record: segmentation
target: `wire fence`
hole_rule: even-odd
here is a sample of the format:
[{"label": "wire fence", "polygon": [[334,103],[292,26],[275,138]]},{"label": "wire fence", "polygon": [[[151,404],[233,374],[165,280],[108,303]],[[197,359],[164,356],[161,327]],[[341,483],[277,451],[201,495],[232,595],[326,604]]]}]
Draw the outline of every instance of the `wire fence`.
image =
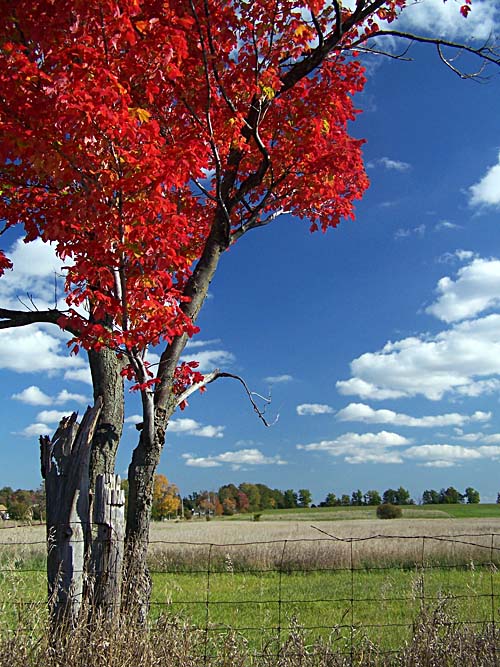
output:
[{"label": "wire fence", "polygon": [[[275,645],[277,650],[298,627],[312,641],[334,639],[339,650],[351,655],[361,643],[368,642],[388,653],[396,652],[415,635],[422,623],[439,621],[445,628],[472,628],[496,635],[500,619],[500,533],[464,533],[452,535],[374,535],[364,537],[340,538],[316,528],[321,537],[230,543],[151,540],[149,548],[149,566],[153,584],[150,618],[161,623],[180,618],[187,629],[196,634],[205,662],[214,659],[216,640],[231,631],[243,638],[256,654],[265,646]],[[0,589],[2,622],[12,623],[22,609],[46,609],[45,540],[2,540],[4,532],[0,530]]]}]

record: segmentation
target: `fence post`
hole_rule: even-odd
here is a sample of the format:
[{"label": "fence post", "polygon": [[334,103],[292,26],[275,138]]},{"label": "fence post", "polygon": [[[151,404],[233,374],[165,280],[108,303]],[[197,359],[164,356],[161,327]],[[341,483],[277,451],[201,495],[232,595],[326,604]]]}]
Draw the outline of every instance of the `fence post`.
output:
[{"label": "fence post", "polygon": [[90,532],[89,509],[89,459],[91,442],[102,406],[102,399],[98,398],[94,406],[87,409],[80,425],[76,423],[77,413],[62,420],[52,439],[47,436],[40,436],[41,458],[41,470],[46,486],[47,540],[48,553],[47,568],[49,604],[53,628],[60,628],[66,625],[73,626],[76,622],[81,608],[84,585],[85,555]]},{"label": "fence post", "polygon": [[107,619],[111,619],[119,613],[121,602],[121,594],[123,563],[125,522],[125,493],[121,488],[121,477],[110,474],[97,476],[93,511],[94,521],[97,526],[97,534],[93,541],[90,573],[93,580],[93,605],[102,612]]}]

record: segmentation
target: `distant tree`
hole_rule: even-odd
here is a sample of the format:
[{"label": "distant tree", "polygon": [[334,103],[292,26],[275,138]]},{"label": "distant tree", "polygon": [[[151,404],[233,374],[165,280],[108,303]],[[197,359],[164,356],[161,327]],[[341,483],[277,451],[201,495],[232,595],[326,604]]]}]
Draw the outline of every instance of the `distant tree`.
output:
[{"label": "distant tree", "polygon": [[497,495],[497,497],[496,504],[500,504],[500,491]]},{"label": "distant tree", "polygon": [[364,504],[370,506],[377,506],[381,504],[382,500],[380,494],[377,490],[370,490],[365,493],[364,498]]},{"label": "distant tree", "polygon": [[242,513],[245,513],[249,511],[249,507],[250,505],[248,497],[243,491],[239,490],[238,493],[238,499],[237,503],[238,511]]},{"label": "distant tree", "polygon": [[383,504],[389,504],[393,505],[398,504],[397,500],[398,498],[398,494],[396,490],[391,488],[388,489],[383,492]]},{"label": "distant tree", "polygon": [[319,506],[332,507],[340,504],[340,500],[337,498],[335,493],[328,493],[325,499]]},{"label": "distant tree", "polygon": [[351,500],[349,495],[347,494],[342,494],[340,501],[340,505],[343,506],[348,506],[351,504]]},{"label": "distant tree", "polygon": [[446,489],[441,489],[440,494],[440,504],[454,504],[463,503],[464,497],[459,491],[452,486],[451,486]]},{"label": "distant tree", "polygon": [[383,495],[383,504],[404,505],[413,504],[413,500],[411,499],[410,494],[408,490],[401,486],[396,490],[390,488],[386,490]]},{"label": "distant tree", "polygon": [[242,492],[246,495],[248,499],[249,505],[248,511],[253,512],[259,511],[261,508],[261,498],[259,490],[256,484],[248,483],[241,483],[238,488]]},{"label": "distant tree", "polygon": [[303,508],[307,508],[311,505],[312,495],[309,489],[299,489],[298,494],[298,505]]},{"label": "distant tree", "polygon": [[277,509],[283,509],[285,506],[284,495],[283,491],[282,491],[278,489],[273,489],[272,492],[272,498],[274,502],[274,507]]},{"label": "distant tree", "polygon": [[297,493],[294,492],[293,489],[289,489],[284,492],[284,507],[287,508],[293,508],[297,507],[298,502],[298,498]]},{"label": "distant tree", "polygon": [[436,490],[432,489],[430,490],[425,490],[422,495],[422,504],[438,504],[440,501],[440,495]]},{"label": "distant tree", "polygon": [[181,502],[178,493],[178,489],[175,484],[171,484],[165,475],[161,474],[156,474],[154,480],[152,514],[152,518],[156,520],[160,520],[176,513],[180,506]]},{"label": "distant tree", "polygon": [[351,499],[351,505],[356,506],[362,506],[363,504],[364,499],[362,491],[359,489],[357,490],[352,492]]},{"label": "distant tree", "polygon": [[239,491],[237,487],[233,484],[228,484],[220,487],[218,491],[218,496],[219,500],[222,505],[223,509],[223,513],[227,515],[232,515],[237,512],[238,502],[238,497]]},{"label": "distant tree", "polygon": [[472,487],[467,487],[465,490],[465,498],[467,503],[470,504],[479,504],[480,502],[480,496],[479,492]]},{"label": "distant tree", "polygon": [[276,501],[274,497],[273,490],[264,484],[258,483],[256,486],[259,492],[260,496],[260,510],[273,509],[276,507]]}]

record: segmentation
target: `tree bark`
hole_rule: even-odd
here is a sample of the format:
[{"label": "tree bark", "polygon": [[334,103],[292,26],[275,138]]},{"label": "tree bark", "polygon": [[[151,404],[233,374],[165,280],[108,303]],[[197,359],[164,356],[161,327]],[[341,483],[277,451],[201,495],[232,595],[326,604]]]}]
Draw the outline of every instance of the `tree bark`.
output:
[{"label": "tree bark", "polygon": [[116,352],[107,348],[103,348],[98,351],[90,350],[88,354],[93,386],[94,402],[100,396],[103,402],[102,409],[92,443],[90,458],[90,489],[95,490],[96,479],[98,475],[109,475],[114,474],[116,454],[123,430],[124,410],[124,381],[120,373],[124,365],[122,361],[117,357]]}]

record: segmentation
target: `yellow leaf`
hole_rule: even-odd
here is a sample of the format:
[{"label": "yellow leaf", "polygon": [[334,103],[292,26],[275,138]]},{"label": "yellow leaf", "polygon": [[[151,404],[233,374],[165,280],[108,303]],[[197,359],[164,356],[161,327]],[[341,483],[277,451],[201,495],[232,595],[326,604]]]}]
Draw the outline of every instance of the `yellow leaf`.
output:
[{"label": "yellow leaf", "polygon": [[324,134],[329,134],[330,129],[330,125],[328,121],[329,120],[323,119],[322,122],[322,126]]},{"label": "yellow leaf", "polygon": [[134,108],[129,108],[130,113],[135,117],[141,122],[147,122],[150,118],[151,114],[145,109],[143,109],[139,107],[132,107]]},{"label": "yellow leaf", "polygon": [[302,24],[298,26],[295,31],[295,36],[300,37],[305,33],[309,33],[309,29],[306,25]]},{"label": "yellow leaf", "polygon": [[261,88],[266,97],[271,100],[275,97],[275,93],[274,89],[270,86],[261,86]]}]

